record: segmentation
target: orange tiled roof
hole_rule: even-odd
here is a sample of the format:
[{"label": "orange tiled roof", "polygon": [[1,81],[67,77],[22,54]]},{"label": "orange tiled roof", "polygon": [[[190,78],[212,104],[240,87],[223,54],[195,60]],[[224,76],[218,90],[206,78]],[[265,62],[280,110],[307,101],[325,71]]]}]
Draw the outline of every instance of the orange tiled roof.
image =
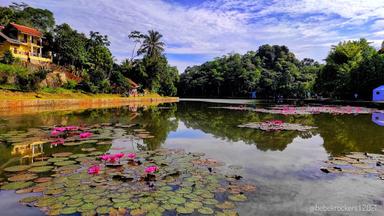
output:
[{"label": "orange tiled roof", "polygon": [[43,34],[39,31],[37,29],[25,26],[16,24],[15,23],[11,23],[12,26],[21,32],[26,34],[38,37],[41,37],[42,35]]}]

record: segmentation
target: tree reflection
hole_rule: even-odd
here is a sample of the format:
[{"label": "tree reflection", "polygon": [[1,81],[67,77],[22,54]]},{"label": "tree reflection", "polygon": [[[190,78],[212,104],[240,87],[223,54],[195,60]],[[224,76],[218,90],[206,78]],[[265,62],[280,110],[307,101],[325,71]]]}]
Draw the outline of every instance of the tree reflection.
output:
[{"label": "tree reflection", "polygon": [[216,138],[226,139],[232,142],[242,141],[248,144],[254,145],[259,149],[263,151],[272,150],[277,150],[282,151],[298,136],[304,138],[309,138],[313,136],[313,133],[309,132],[284,131],[272,132],[267,132],[243,128],[238,128],[237,125],[250,122],[257,122],[274,119],[279,119],[288,122],[293,122],[308,125],[314,125],[312,116],[286,116],[269,114],[243,111],[236,111],[221,109],[213,109],[207,108],[211,104],[197,103],[183,103],[179,103],[177,115],[184,124],[189,127],[202,130],[203,132],[213,134]]}]

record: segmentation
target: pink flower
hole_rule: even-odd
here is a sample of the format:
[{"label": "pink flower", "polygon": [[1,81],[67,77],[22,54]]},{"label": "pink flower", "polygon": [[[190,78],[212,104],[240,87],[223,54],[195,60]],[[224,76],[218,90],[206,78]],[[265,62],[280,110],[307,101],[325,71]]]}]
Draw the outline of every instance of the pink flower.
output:
[{"label": "pink flower", "polygon": [[51,136],[56,136],[60,134],[61,132],[56,130],[52,130],[54,131],[51,131],[50,135],[51,133]]},{"label": "pink flower", "polygon": [[80,136],[81,139],[91,137],[93,134],[90,132],[83,132],[85,133],[81,133]]},{"label": "pink flower", "polygon": [[148,166],[150,167],[146,167],[145,170],[146,173],[153,173],[159,170],[160,169],[156,166]]},{"label": "pink flower", "polygon": [[64,128],[69,131],[77,130],[80,128],[76,126],[68,126]]},{"label": "pink flower", "polygon": [[118,153],[113,156],[119,159],[120,159],[125,156],[124,155],[123,153]]},{"label": "pink flower", "polygon": [[94,174],[92,175],[98,174],[99,174],[99,173],[101,169],[99,165],[95,165],[91,167],[88,169],[88,174]]},{"label": "pink flower", "polygon": [[135,159],[136,158],[136,154],[134,153],[128,153],[127,156],[129,159]]},{"label": "pink flower", "polygon": [[56,127],[52,130],[62,132],[66,131],[66,128],[64,127]]},{"label": "pink flower", "polygon": [[101,158],[101,160],[106,161],[108,161],[110,157],[110,155],[103,155],[98,158]]}]

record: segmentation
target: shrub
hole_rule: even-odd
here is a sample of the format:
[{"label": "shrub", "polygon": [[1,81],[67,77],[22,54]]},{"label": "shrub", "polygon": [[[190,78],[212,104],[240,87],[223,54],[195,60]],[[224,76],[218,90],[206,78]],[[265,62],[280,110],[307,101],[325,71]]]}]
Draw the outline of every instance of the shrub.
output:
[{"label": "shrub", "polygon": [[28,91],[35,91],[39,89],[39,85],[41,81],[45,79],[49,71],[46,68],[42,67],[41,67],[35,73],[29,74],[26,75],[22,74],[17,75],[16,80],[17,83],[20,89]]},{"label": "shrub", "polygon": [[69,80],[62,86],[66,89],[70,89],[72,90],[76,88],[77,84],[77,82],[73,80]]},{"label": "shrub", "polygon": [[15,60],[15,59],[12,53],[9,50],[5,51],[5,52],[0,62],[6,64],[13,64]]}]

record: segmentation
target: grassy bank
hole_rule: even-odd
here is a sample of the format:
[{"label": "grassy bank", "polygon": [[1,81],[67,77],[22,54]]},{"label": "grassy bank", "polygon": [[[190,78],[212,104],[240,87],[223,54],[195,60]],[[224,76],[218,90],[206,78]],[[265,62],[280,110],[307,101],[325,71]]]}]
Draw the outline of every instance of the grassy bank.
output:
[{"label": "grassy bank", "polygon": [[41,100],[48,99],[102,99],[123,98],[127,99],[140,98],[154,98],[152,99],[161,98],[165,98],[157,94],[148,94],[144,96],[136,97],[123,97],[118,94],[95,94],[78,92],[65,89],[61,88],[53,89],[49,88],[45,88],[37,92],[22,92],[18,91],[0,90],[0,100],[30,100],[43,99]]}]

